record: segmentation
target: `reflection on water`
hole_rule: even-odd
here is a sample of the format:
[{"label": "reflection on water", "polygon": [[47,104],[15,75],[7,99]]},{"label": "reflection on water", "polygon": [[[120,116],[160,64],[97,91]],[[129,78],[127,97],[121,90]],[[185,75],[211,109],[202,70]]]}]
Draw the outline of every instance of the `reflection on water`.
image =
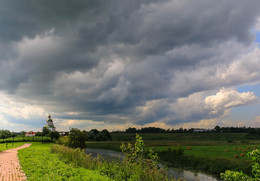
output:
[{"label": "reflection on water", "polygon": [[[189,171],[181,169],[173,168],[169,168],[168,171],[169,175],[170,175],[176,178],[183,178],[188,181],[217,181],[219,180],[213,177],[213,176],[198,172]],[[111,151],[113,150],[98,149],[86,148],[85,151],[86,154],[90,154],[90,153],[95,157],[99,154],[103,156],[105,158],[111,159],[115,158],[122,159],[124,158],[124,156],[121,152]],[[161,164],[158,166],[162,167],[163,165]]]},{"label": "reflection on water", "polygon": [[217,181],[219,180],[213,177],[213,176],[198,172],[197,173],[195,172],[179,169],[173,168],[169,168],[168,171],[168,173],[176,178],[183,178],[188,181]]}]

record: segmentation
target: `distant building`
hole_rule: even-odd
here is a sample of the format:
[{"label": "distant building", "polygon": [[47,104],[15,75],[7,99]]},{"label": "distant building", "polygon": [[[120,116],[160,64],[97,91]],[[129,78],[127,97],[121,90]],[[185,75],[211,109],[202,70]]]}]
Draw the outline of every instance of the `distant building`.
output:
[{"label": "distant building", "polygon": [[49,115],[48,118],[49,118],[46,122],[46,123],[45,127],[52,131],[56,131],[56,127],[54,126],[53,121],[51,118],[51,115]]},{"label": "distant building", "polygon": [[32,131],[30,131],[26,133],[25,136],[35,136],[36,133]]}]

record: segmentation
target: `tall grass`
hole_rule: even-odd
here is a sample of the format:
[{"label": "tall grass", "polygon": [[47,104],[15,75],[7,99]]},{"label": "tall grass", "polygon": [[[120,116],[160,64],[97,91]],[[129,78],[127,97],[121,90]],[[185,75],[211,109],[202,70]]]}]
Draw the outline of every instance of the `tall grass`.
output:
[{"label": "tall grass", "polygon": [[52,146],[51,151],[58,154],[60,159],[67,163],[71,163],[72,165],[81,167],[94,170],[98,170],[99,172],[108,176],[112,179],[120,181],[124,180],[135,181],[162,181],[175,180],[168,177],[164,169],[156,168],[152,168],[148,165],[144,167],[142,164],[136,163],[130,164],[125,160],[106,160],[100,156],[93,158],[89,155],[85,155],[84,150],[76,149],[69,148],[62,145],[56,145],[56,144]]}]

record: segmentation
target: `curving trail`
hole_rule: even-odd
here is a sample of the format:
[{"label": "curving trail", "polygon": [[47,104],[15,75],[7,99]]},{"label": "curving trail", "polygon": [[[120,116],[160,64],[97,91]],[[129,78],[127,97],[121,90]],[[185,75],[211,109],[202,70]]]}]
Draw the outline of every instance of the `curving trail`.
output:
[{"label": "curving trail", "polygon": [[15,148],[7,150],[0,152],[0,181],[25,181],[26,179],[26,177],[22,170],[17,156],[19,148],[20,149],[22,149],[30,146],[32,144],[24,144],[24,145],[17,148]]}]

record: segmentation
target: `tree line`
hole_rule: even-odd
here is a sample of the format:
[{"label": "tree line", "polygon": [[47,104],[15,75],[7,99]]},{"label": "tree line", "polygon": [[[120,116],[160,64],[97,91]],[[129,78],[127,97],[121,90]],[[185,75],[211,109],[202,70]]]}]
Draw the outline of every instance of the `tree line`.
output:
[{"label": "tree line", "polygon": [[213,133],[242,133],[259,134],[260,136],[260,128],[244,127],[224,127],[216,126],[215,128],[211,129],[193,128],[186,129],[181,127],[182,128],[176,129],[166,129],[155,127],[146,127],[139,129],[132,127],[127,128],[125,131],[113,131],[113,133],[194,133],[198,132]]}]

